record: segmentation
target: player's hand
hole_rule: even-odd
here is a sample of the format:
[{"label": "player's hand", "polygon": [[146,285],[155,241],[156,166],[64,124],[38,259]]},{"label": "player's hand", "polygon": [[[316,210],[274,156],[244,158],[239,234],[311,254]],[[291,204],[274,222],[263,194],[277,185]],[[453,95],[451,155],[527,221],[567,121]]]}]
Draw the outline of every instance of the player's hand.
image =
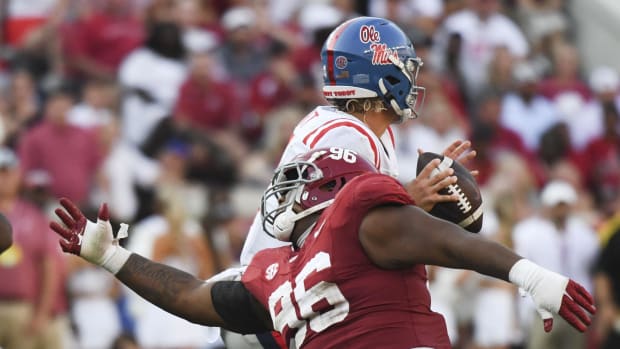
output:
[{"label": "player's hand", "polygon": [[587,310],[590,314],[594,314],[596,311],[593,298],[588,291],[579,284],[569,278],[567,284],[561,297],[561,301],[559,309],[548,305],[545,307],[540,306],[537,310],[542,319],[545,332],[551,332],[553,325],[553,313],[557,313],[563,318],[572,326],[581,332],[585,331],[592,321],[583,309]]},{"label": "player's hand", "polygon": [[440,165],[440,159],[434,159],[425,166],[415,179],[405,185],[407,191],[415,202],[416,206],[421,208],[428,212],[433,208],[435,204],[441,202],[458,201],[458,194],[443,195],[438,192],[447,186],[457,182],[457,177],[453,176],[454,170],[450,167],[431,176],[432,172]]},{"label": "player's hand", "polygon": [[[466,167],[469,162],[474,159],[477,154],[475,150],[471,149],[472,145],[470,141],[456,140],[445,149],[442,153],[442,155],[447,156],[452,159],[459,162]],[[479,170],[470,170],[470,172],[474,177],[479,174]],[[418,149],[418,153],[421,154],[425,151],[422,149]]]},{"label": "player's hand", "polygon": [[577,330],[584,332],[592,321],[586,311],[592,315],[596,313],[593,297],[583,286],[566,277],[543,268],[529,261],[522,259],[514,265],[509,274],[510,281],[521,287],[527,293],[531,296],[543,321],[544,330],[548,332],[552,330],[553,324],[553,315],[558,314]]},{"label": "player's hand", "polygon": [[109,211],[105,203],[100,206],[96,223],[89,221],[74,203],[63,197],[60,202],[64,209],[56,208],[55,213],[63,224],[54,221],[50,223],[50,228],[62,237],[59,241],[61,247],[64,252],[75,254],[94,264],[101,266],[114,273],[116,273],[129,256],[129,252],[121,248],[118,243],[118,238],[126,237],[126,225],[122,226],[117,238],[114,238],[112,229],[109,219]]}]

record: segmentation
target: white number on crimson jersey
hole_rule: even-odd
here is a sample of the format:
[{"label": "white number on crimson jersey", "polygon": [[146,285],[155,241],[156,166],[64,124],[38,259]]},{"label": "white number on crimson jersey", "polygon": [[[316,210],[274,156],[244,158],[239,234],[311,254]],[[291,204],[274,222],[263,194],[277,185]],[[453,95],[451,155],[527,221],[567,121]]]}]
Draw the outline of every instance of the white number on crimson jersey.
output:
[{"label": "white number on crimson jersey", "polygon": [[[296,277],[294,290],[291,281],[286,281],[273,292],[269,299],[269,310],[274,323],[275,329],[281,332],[285,326],[298,329],[294,340],[299,347],[305,339],[308,328],[315,332],[321,332],[330,326],[343,320],[349,312],[349,304],[336,284],[328,282],[321,281],[307,289],[305,283],[306,278],[314,273],[331,267],[329,254],[325,252],[318,252],[304,267]],[[334,308],[322,313],[313,312],[312,307],[323,299]],[[278,303],[280,311],[276,314]],[[297,309],[302,319],[297,316]]]}]

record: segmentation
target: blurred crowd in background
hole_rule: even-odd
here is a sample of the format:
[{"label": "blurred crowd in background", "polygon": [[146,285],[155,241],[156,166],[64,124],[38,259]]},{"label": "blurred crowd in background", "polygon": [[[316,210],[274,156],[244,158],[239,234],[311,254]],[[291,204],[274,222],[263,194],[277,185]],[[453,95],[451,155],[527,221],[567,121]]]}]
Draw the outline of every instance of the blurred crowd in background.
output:
[{"label": "blurred crowd in background", "polygon": [[16,235],[14,247],[0,256],[0,348],[216,348],[218,334],[167,314],[135,296],[104,271],[61,253],[55,235],[46,227],[59,197],[71,198],[94,218],[101,202],[108,202],[114,224],[131,223],[129,238],[122,243],[135,252],[206,278],[237,263],[244,237],[294,125],[316,106],[323,104],[320,49],[329,31],[348,18],[365,15],[389,18],[406,30],[424,64],[417,84],[426,87],[426,103],[419,119],[394,126],[402,181],[414,178],[418,149],[439,152],[456,139],[470,139],[478,155],[469,168],[477,169],[486,209],[483,234],[508,246],[537,263],[575,279],[597,295],[598,311],[593,328],[581,336],[556,319],[554,333],[546,336],[531,304],[507,283],[456,270],[428,268],[434,308],[445,315],[454,348],[600,348],[620,332],[616,303],[620,292],[617,256],[620,222],[620,79],[617,70],[602,66],[584,70],[575,41],[574,21],[564,0],[9,0],[0,0],[0,210],[10,218]]}]

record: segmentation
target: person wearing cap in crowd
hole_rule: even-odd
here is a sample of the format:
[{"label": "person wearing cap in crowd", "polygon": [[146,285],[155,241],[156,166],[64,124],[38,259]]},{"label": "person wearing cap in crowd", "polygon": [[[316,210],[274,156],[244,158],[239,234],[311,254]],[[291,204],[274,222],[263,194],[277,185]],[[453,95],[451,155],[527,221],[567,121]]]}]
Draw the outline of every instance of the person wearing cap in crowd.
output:
[{"label": "person wearing cap in crowd", "polygon": [[618,146],[620,139],[620,93],[620,77],[617,71],[609,67],[598,67],[590,74],[590,86],[595,93],[596,99],[589,102],[589,110],[596,113],[600,117],[601,133],[596,137],[590,140],[583,150],[582,155],[583,160],[580,168],[586,184],[594,194],[595,203],[605,216],[614,215],[617,211],[620,194],[620,165],[618,161],[620,150]]},{"label": "person wearing cap in crowd", "polygon": [[[56,255],[60,252],[56,242],[50,235],[46,217],[38,208],[20,197],[21,173],[18,158],[10,148],[2,147],[0,151],[0,213],[6,216],[13,229],[13,245],[0,255],[0,317],[0,346],[4,349],[26,349],[35,348],[36,343],[47,331],[52,319],[57,281],[59,273]],[[61,343],[48,342],[46,348],[62,348]]]},{"label": "person wearing cap in crowd", "polygon": [[259,33],[256,26],[257,22],[256,13],[252,8],[244,6],[237,6],[229,9],[222,16],[221,23],[225,31],[225,35],[224,42],[219,51],[220,59],[225,64],[226,69],[234,80],[242,82],[247,82],[263,70],[265,66],[267,57],[262,49],[257,48]]},{"label": "person wearing cap in crowd", "polygon": [[[597,237],[593,228],[575,211],[574,206],[578,199],[577,191],[571,184],[563,180],[552,180],[543,187],[540,196],[541,209],[540,214],[526,218],[514,226],[513,237],[515,252],[546,268],[566,275],[583,285],[587,290],[592,290],[592,281],[590,275],[590,269],[599,251]],[[545,333],[539,330],[536,323],[529,321],[534,312],[534,306],[524,298],[520,303],[522,320],[527,330],[530,322],[527,349],[581,349],[585,347],[586,337],[573,329],[564,321],[558,321],[554,333]]]}]

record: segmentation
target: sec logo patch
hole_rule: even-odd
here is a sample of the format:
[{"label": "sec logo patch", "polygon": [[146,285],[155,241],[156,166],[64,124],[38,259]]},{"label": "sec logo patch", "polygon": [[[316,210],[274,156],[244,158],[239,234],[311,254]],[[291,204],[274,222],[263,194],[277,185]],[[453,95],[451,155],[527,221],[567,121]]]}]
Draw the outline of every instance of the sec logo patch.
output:
[{"label": "sec logo patch", "polygon": [[272,280],[275,276],[277,273],[279,269],[279,265],[278,263],[274,263],[267,267],[267,268],[265,271],[265,278],[268,280]]},{"label": "sec logo patch", "polygon": [[339,69],[343,69],[347,67],[348,61],[346,57],[342,56],[338,56],[335,60],[335,66]]}]

